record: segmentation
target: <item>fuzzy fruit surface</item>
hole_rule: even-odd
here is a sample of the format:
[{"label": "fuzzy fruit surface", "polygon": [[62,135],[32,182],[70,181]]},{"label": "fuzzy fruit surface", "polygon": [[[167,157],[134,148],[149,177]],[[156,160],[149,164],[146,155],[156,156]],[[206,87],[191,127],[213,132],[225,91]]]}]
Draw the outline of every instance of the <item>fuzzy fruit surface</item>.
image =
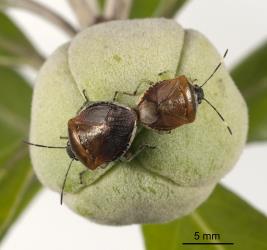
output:
[{"label": "fuzzy fruit surface", "polygon": [[[217,183],[236,163],[245,144],[247,132],[247,108],[245,103],[224,65],[219,70],[204,88],[205,96],[221,112],[233,131],[232,137],[215,112],[204,102],[198,107],[196,119],[193,123],[179,127],[170,134],[162,135],[150,130],[142,129],[133,142],[132,149],[136,149],[141,143],[147,143],[158,148],[142,152],[136,159],[129,163],[118,162],[105,168],[87,172],[81,185],[78,174],[87,169],[79,162],[74,162],[66,183],[64,201],[73,211],[98,223],[122,225],[137,223],[159,223],[169,221],[190,213],[207,199]],[[47,145],[65,146],[67,142],[58,138],[67,135],[67,122],[74,116],[85,100],[81,93],[85,89],[91,101],[110,101],[116,90],[132,92],[141,81],[156,81],[173,78],[183,74],[189,79],[196,79],[198,84],[203,83],[211,73],[221,59],[220,55],[206,38],[199,32],[192,30],[184,30],[175,20],[157,19],[114,21],[96,25],[88,28],[77,35],[73,40],[57,49],[50,57],[41,69],[35,87],[32,105],[32,115],[30,137],[31,142]],[[70,160],[64,150],[36,148],[31,147],[31,158],[36,174],[42,183],[55,191],[60,192],[66,171]],[[118,102],[133,107],[139,98],[120,96]],[[145,83],[138,94],[141,94],[147,87]]]}]

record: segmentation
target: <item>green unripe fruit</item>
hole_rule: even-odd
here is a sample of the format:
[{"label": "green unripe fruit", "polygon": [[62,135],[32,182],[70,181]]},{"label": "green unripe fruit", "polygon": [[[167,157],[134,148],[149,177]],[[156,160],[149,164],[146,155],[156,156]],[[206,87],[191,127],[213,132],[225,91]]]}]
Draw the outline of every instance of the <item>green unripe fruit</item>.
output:
[{"label": "green unripe fruit", "polygon": [[[179,127],[168,134],[161,135],[153,131],[145,129],[135,138],[132,148],[136,148],[141,142],[157,146],[156,150],[146,150],[130,163],[117,163],[106,168],[87,172],[82,185],[78,174],[87,168],[79,162],[74,162],[67,179],[64,200],[68,206],[78,213],[99,223],[112,224],[151,223],[165,222],[190,213],[208,197],[216,184],[235,164],[245,144],[247,131],[247,109],[243,98],[223,65],[204,88],[206,98],[214,104],[228,122],[233,132],[232,137],[214,111],[205,102],[198,107],[196,122]],[[197,83],[203,83],[221,60],[219,54],[204,36],[195,30],[183,30],[175,21],[163,19],[143,19],[145,20],[116,21],[93,26],[81,32],[68,44],[61,47],[47,60],[40,73],[35,87],[32,108],[32,116],[30,141],[46,145],[65,146],[67,141],[59,140],[59,136],[67,136],[67,121],[74,116],[84,101],[81,92],[85,89],[91,101],[110,101],[116,90],[132,92],[140,81],[147,80],[155,82],[161,80],[159,73],[166,72],[164,78],[170,79],[182,74],[186,75],[188,79],[197,79]],[[60,193],[70,159],[64,150],[57,149],[53,150],[31,147],[31,156],[34,168],[38,177],[43,184]],[[133,106],[137,99],[129,97],[122,97],[118,100],[124,104]]]}]

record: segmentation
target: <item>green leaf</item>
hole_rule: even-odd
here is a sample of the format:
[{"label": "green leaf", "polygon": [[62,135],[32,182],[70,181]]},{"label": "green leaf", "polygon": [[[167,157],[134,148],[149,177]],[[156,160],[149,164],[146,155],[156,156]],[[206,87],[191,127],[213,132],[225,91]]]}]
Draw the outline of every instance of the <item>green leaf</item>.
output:
[{"label": "green leaf", "polygon": [[28,64],[38,69],[43,62],[43,58],[36,50],[31,44],[30,42],[26,37],[20,30],[11,20],[7,15],[0,11],[0,65],[7,65]]},{"label": "green leaf", "polygon": [[130,14],[130,18],[141,18],[154,16],[154,13],[158,6],[161,1],[162,0],[145,0],[147,1],[139,0],[134,0],[132,4],[131,12]]},{"label": "green leaf", "polygon": [[31,88],[23,78],[16,72],[8,68],[0,67],[1,82],[0,97],[0,183],[0,240],[1,240],[14,221],[30,201],[40,187],[39,183],[35,177],[31,166],[27,147],[21,141],[27,137],[29,124],[31,99],[32,92]]},{"label": "green leaf", "polygon": [[99,3],[100,10],[103,10],[105,5],[106,0],[98,0],[98,5]]},{"label": "green leaf", "polygon": [[267,42],[252,53],[233,69],[231,73],[234,80],[238,86],[242,93],[248,105],[249,111],[249,122],[250,124],[249,129],[248,140],[249,142],[256,141],[260,141],[267,140],[267,117],[266,113],[267,107]]},{"label": "green leaf", "polygon": [[131,12],[130,14],[130,18],[134,18],[155,17],[173,17],[186,1],[187,0],[145,0],[147,1],[139,0],[134,0],[132,6]]},{"label": "green leaf", "polygon": [[[185,249],[190,250],[203,249],[215,249],[219,250],[230,249],[250,250],[252,249],[263,250],[267,249],[267,218],[246,203],[237,196],[222,186],[217,186],[216,189],[207,202],[206,202],[192,214],[181,219],[167,224],[155,225],[143,225],[143,232],[145,240],[146,250],[174,250]],[[199,232],[199,233],[203,239],[203,233],[216,234],[220,234],[220,240],[205,240],[201,239],[197,240],[194,239],[195,232]],[[187,242],[233,242],[234,246],[220,245],[181,245]]]},{"label": "green leaf", "polygon": [[161,17],[161,16],[169,18],[174,17],[175,15],[178,11],[187,1],[188,0],[161,0],[159,5],[154,14],[154,16]]}]

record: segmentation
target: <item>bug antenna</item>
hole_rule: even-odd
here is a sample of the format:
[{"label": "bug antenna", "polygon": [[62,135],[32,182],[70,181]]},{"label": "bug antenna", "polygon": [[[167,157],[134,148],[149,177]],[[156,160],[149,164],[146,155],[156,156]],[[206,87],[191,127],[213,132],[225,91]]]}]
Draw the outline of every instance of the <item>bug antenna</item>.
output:
[{"label": "bug antenna", "polygon": [[38,144],[33,143],[26,141],[23,140],[23,143],[33,146],[47,148],[63,149],[65,149],[68,147],[64,146],[50,146]]},{"label": "bug antenna", "polygon": [[62,187],[60,197],[60,203],[62,206],[63,201],[63,197],[64,191],[65,186],[68,174],[74,160],[75,159],[72,159],[69,164],[67,171],[65,175]]},{"label": "bug antenna", "polygon": [[222,61],[226,56],[228,52],[228,49],[227,49],[224,54],[222,59],[216,67],[211,74],[207,79],[200,87],[202,88],[214,75],[220,67],[222,65]]},{"label": "bug antenna", "polygon": [[218,115],[224,123],[226,126],[230,134],[231,135],[232,135],[232,131],[228,124],[225,120],[224,118],[220,113],[215,107],[215,106],[212,105],[207,99],[203,98],[204,102],[205,100],[207,104],[214,109],[214,110]]}]

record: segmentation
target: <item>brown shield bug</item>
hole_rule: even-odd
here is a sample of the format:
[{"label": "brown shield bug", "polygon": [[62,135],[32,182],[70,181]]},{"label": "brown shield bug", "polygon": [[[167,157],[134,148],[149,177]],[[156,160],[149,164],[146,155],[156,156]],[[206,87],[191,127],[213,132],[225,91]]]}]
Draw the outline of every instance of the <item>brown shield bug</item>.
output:
[{"label": "brown shield bug", "polygon": [[89,169],[94,170],[98,167],[105,167],[108,163],[117,159],[127,151],[135,135],[137,118],[136,114],[132,109],[109,102],[97,102],[89,105],[76,116],[68,121],[68,143],[71,153],[69,156],[78,160],[84,164]]},{"label": "brown shield bug", "polygon": [[[128,150],[136,134],[137,122],[137,115],[134,109],[112,102],[100,102],[90,103],[84,91],[83,92],[86,101],[76,116],[68,121],[68,137],[61,137],[61,139],[67,139],[67,146],[49,146],[26,142],[24,143],[34,146],[48,148],[53,148],[66,149],[67,153],[71,159],[71,161],[66,172],[61,192],[61,205],[63,198],[63,193],[67,177],[73,161],[75,160],[79,161],[89,169],[94,170],[99,167],[105,168],[109,163],[123,158],[124,160],[129,161],[136,157],[144,148],[155,148],[147,144],[142,144],[133,154]],[[82,176],[87,170],[80,173],[80,181],[82,185]]]},{"label": "brown shield bug", "polygon": [[[202,85],[198,85],[190,83],[186,76],[182,75],[170,80],[164,80],[153,84],[145,92],[142,96],[136,108],[141,124],[150,129],[169,132],[174,129],[184,124],[191,123],[195,120],[198,105],[204,100],[208,104],[211,106],[225,124],[230,134],[232,135],[232,131],[220,113],[204,96],[203,86],[209,81],[220,67],[222,63],[221,61]],[[114,101],[116,98],[118,93],[135,96],[140,85],[140,83],[133,93],[123,92],[117,91],[114,96]],[[227,49],[223,57],[224,59],[226,56],[228,51]]]}]

